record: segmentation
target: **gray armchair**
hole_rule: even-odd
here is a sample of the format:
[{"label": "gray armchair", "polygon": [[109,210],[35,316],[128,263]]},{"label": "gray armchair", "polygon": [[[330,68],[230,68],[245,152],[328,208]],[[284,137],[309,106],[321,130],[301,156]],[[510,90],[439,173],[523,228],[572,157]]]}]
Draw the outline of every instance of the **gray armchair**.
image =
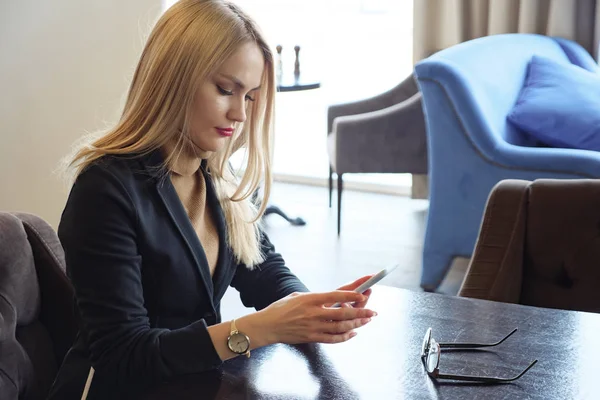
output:
[{"label": "gray armchair", "polygon": [[338,236],[341,229],[341,205],[343,186],[343,175],[349,173],[400,173],[427,174],[427,142],[424,117],[421,104],[421,95],[412,74],[397,86],[386,92],[371,98],[355,102],[333,105],[328,108],[328,150],[330,163],[329,182],[329,208],[332,204],[333,182],[333,173],[337,173],[338,207]]},{"label": "gray armchair", "polygon": [[34,400],[46,398],[58,370],[78,331],[78,321],[74,307],[74,291],[65,273],[65,262],[63,250],[56,234],[50,226],[40,218],[30,214],[0,212],[0,399],[23,399]]}]

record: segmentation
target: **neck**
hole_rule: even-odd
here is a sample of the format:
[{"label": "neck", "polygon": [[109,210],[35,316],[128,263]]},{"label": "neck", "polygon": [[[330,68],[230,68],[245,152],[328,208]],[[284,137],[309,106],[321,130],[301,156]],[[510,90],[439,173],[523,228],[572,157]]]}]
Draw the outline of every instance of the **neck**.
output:
[{"label": "neck", "polygon": [[165,145],[163,150],[168,158],[173,153],[175,157],[173,163],[170,167],[172,171],[180,175],[187,176],[193,175],[199,168],[202,160],[208,158],[213,153],[201,149],[191,142],[184,143],[182,148],[177,146],[177,142],[173,141]]}]

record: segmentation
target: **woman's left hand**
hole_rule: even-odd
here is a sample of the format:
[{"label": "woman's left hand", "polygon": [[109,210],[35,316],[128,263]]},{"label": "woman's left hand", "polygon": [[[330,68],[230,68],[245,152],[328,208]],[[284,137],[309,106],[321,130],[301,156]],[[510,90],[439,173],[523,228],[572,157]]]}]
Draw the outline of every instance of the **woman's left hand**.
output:
[{"label": "woman's left hand", "polygon": [[[369,275],[360,278],[353,282],[340,287],[336,290],[345,290],[352,291],[366,281],[374,275]],[[340,306],[345,307],[364,308],[368,301],[371,293],[371,289],[369,289],[362,294],[368,298],[364,301],[359,303],[349,304],[351,303],[344,303]],[[327,306],[334,305],[332,304]]]}]

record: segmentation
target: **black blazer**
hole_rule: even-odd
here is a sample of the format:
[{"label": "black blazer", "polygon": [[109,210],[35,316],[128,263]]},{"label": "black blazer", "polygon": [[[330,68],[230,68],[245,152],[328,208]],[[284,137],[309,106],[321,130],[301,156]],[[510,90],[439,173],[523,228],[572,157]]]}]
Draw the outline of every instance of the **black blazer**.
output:
[{"label": "black blazer", "polygon": [[226,244],[226,223],[205,162],[201,167],[207,182],[207,200],[214,215],[220,242],[217,266],[212,279],[202,246],[168,176],[160,168],[163,160],[159,150],[148,155],[135,157],[105,157],[88,168],[78,177],[70,193],[59,227],[58,233],[66,254],[67,272],[75,288],[75,305],[81,319],[81,328],[75,343],[65,358],[51,392],[50,399],[80,399],[90,366],[94,366],[95,374],[88,399],[129,397],[149,383],[160,382],[179,375],[202,372],[219,366],[222,362],[215,350],[206,327],[221,322],[220,301],[229,285],[237,289],[245,306],[261,309],[295,291],[307,291],[306,287],[289,270],[264,233],[261,238],[266,260],[252,271],[236,263],[231,250]]}]

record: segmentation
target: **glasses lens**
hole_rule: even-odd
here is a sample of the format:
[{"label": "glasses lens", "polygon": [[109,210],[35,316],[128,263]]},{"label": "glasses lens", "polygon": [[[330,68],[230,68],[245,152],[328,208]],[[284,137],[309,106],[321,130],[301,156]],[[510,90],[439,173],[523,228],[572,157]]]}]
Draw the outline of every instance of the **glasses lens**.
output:
[{"label": "glasses lens", "polygon": [[435,340],[431,339],[429,346],[429,351],[428,351],[426,364],[428,373],[433,373],[439,365],[440,355],[440,346]]},{"label": "glasses lens", "polygon": [[423,343],[422,346],[421,357],[426,357],[428,353],[430,344],[431,334],[431,328],[428,328],[424,337]]}]

